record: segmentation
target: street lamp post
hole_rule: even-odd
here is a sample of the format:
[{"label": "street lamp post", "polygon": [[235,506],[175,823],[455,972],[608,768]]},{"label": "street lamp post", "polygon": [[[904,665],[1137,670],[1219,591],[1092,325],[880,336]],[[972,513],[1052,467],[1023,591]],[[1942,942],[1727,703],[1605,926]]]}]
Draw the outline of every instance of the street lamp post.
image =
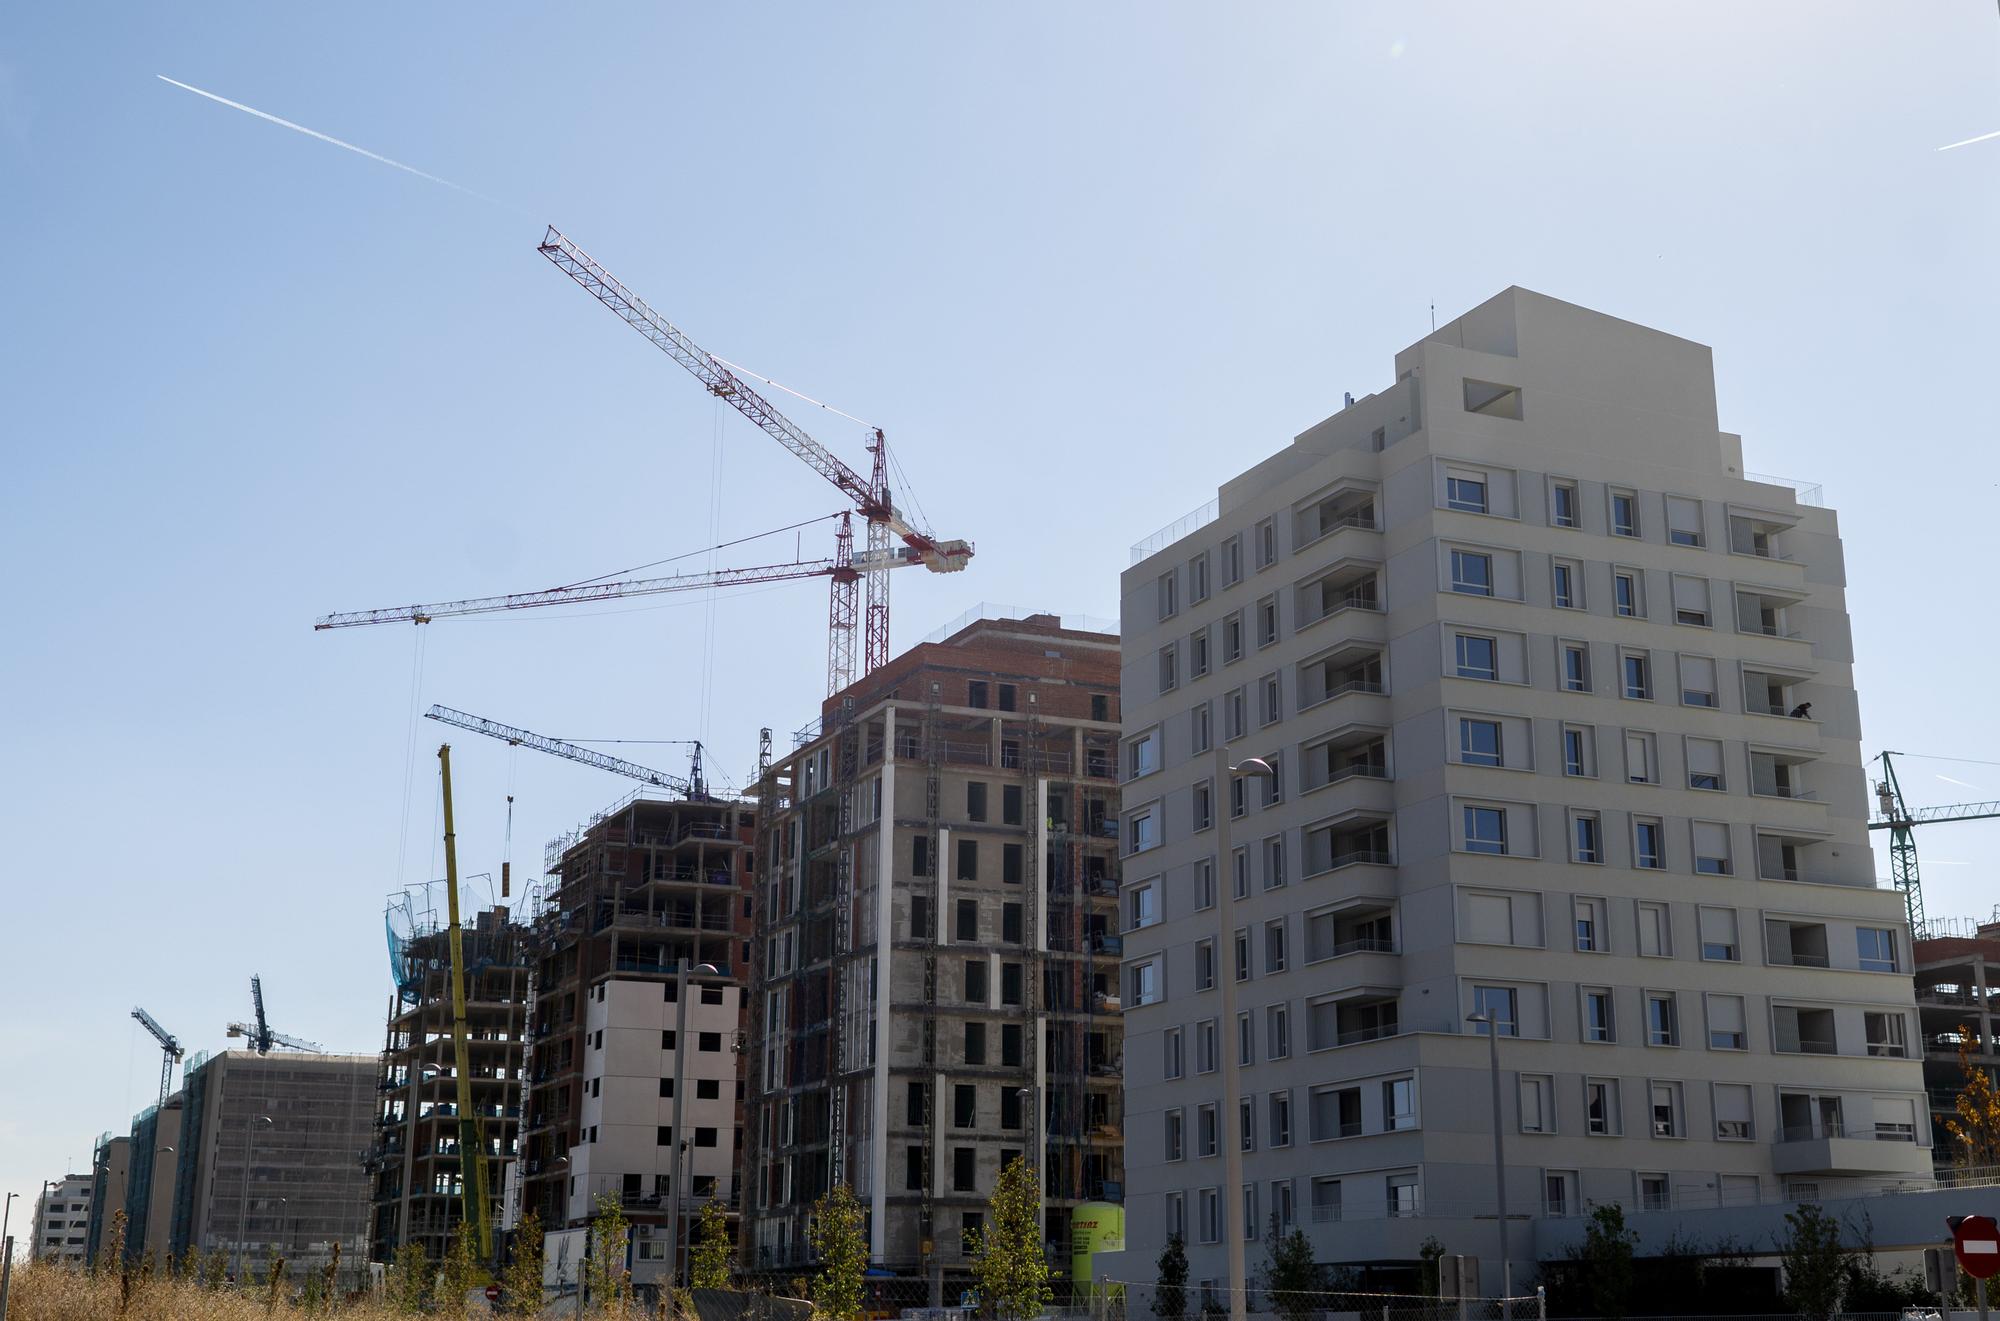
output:
[{"label": "street lamp post", "polygon": [[11,1203],[19,1194],[11,1191],[6,1194],[4,1210],[0,1210],[0,1321],[5,1321],[9,1291],[11,1283],[11,1270],[13,1251],[12,1239],[6,1232],[11,1216]]},{"label": "street lamp post", "polygon": [[[1241,970],[1233,966],[1235,877],[1233,873],[1232,822],[1235,778],[1274,780],[1276,772],[1264,759],[1252,757],[1237,765],[1230,764],[1226,742],[1215,748],[1216,785],[1211,805],[1216,820],[1217,858],[1214,880],[1217,887],[1218,947],[1231,949],[1230,967],[1218,956],[1215,968],[1220,979],[1221,1005],[1215,1049],[1222,1052],[1229,1033],[1236,1031],[1236,984]],[[1241,1102],[1239,1071],[1215,1061],[1223,1076],[1224,1093],[1220,1128],[1224,1145],[1225,1186],[1221,1196],[1222,1225],[1227,1259],[1230,1321],[1245,1321],[1247,1306],[1247,1280],[1244,1249],[1245,1234],[1253,1227],[1243,1225]]]},{"label": "street lamp post", "polygon": [[245,1240],[247,1233],[247,1211],[249,1202],[251,1175],[254,1162],[254,1137],[259,1124],[274,1127],[274,1122],[269,1115],[257,1115],[246,1122],[246,1159],[243,1177],[243,1187],[239,1207],[239,1229],[236,1246],[236,1276],[239,1287],[244,1283],[245,1251]]},{"label": "street lamp post", "polygon": [[1506,1201],[1501,1078],[1498,1051],[1498,1025],[1487,1011],[1479,1010],[1468,1016],[1467,1023],[1483,1026],[1489,1041],[1489,1050],[1497,1221],[1502,1293],[1503,1299],[1511,1293],[1511,1264],[1509,1258],[1507,1201]]},{"label": "street lamp post", "polygon": [[682,1190],[682,1172],[679,1154],[689,1137],[685,1084],[687,998],[691,979],[721,977],[721,970],[709,963],[691,966],[683,958],[676,970],[676,1020],[673,1098],[674,1138],[674,1168],[669,1181],[669,1285],[679,1287],[681,1263],[680,1239],[681,1235],[680,1213]]}]

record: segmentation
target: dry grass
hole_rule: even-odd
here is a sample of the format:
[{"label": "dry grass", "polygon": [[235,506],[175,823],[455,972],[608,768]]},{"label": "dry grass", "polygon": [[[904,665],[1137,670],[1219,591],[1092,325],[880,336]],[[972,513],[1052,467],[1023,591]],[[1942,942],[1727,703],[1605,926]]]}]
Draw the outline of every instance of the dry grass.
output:
[{"label": "dry grass", "polygon": [[407,1321],[407,1315],[372,1297],[345,1301],[330,1309],[322,1304],[310,1312],[282,1303],[269,1312],[261,1285],[250,1291],[212,1290],[177,1280],[130,1277],[131,1297],[120,1306],[124,1286],[115,1274],[95,1278],[80,1271],[44,1263],[17,1263],[13,1273],[7,1321],[269,1321],[270,1317],[300,1318],[330,1314],[351,1321]]}]

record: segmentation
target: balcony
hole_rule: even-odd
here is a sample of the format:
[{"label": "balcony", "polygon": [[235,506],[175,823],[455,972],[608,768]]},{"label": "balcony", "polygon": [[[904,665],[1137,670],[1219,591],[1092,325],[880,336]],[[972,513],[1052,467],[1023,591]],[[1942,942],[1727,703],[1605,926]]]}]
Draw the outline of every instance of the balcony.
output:
[{"label": "balcony", "polygon": [[1304,876],[1311,878],[1355,866],[1394,866],[1387,813],[1359,812],[1333,823],[1307,828],[1305,836]]},{"label": "balcony", "polygon": [[1386,642],[1380,618],[1383,611],[1379,581],[1382,566],[1378,561],[1349,559],[1338,562],[1319,576],[1297,587],[1295,604],[1297,629],[1301,631],[1337,616],[1363,621],[1350,624],[1360,635],[1378,643]]},{"label": "balcony", "polygon": [[1838,1122],[1784,1127],[1772,1149],[1773,1172],[1781,1175],[1798,1174],[1840,1175],[1859,1174],[1929,1174],[1932,1164],[1930,1150],[1917,1144],[1912,1132],[1866,1130],[1850,1137]]},{"label": "balcony", "polygon": [[1370,490],[1348,489],[1337,491],[1296,512],[1294,516],[1293,538],[1295,551],[1300,551],[1338,532],[1347,530],[1380,531],[1380,525],[1376,513],[1374,493]]},{"label": "balcony", "polygon": [[[1297,668],[1297,690],[1300,710],[1305,710],[1339,698],[1357,694],[1364,698],[1381,696],[1386,692],[1382,680],[1382,650],[1373,646],[1342,646],[1331,653],[1300,664]],[[1371,712],[1377,704],[1365,703],[1366,709]],[[1385,704],[1382,715],[1386,718]]]},{"label": "balcony", "polygon": [[1751,771],[1750,791],[1753,795],[1800,801],[1818,801],[1817,793],[1805,785],[1806,767],[1819,759],[1812,754],[1787,750],[1758,750],[1753,746],[1750,753]]},{"label": "balcony", "polygon": [[1742,633],[1786,640],[1803,640],[1803,635],[1793,622],[1794,608],[1804,599],[1801,593],[1772,588],[1739,588],[1736,595],[1736,629]]}]

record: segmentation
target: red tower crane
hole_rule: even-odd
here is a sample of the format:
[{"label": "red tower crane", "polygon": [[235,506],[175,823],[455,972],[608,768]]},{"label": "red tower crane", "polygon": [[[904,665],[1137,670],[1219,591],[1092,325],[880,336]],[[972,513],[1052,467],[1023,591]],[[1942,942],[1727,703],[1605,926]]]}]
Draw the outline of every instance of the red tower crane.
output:
[{"label": "red tower crane", "polygon": [[[894,504],[888,480],[886,443],[881,429],[873,429],[868,446],[874,463],[866,479],[785,416],[734,371],[653,310],[552,225],[538,251],[721,398],[848,496],[867,524],[867,550],[857,569],[867,580],[862,675],[887,663],[889,643],[889,567],[893,567],[891,537],[898,538],[932,572],[962,571],[974,551],[970,541],[940,539],[910,524]],[[828,695],[846,688],[855,678],[856,582],[835,572],[829,615]]]}]

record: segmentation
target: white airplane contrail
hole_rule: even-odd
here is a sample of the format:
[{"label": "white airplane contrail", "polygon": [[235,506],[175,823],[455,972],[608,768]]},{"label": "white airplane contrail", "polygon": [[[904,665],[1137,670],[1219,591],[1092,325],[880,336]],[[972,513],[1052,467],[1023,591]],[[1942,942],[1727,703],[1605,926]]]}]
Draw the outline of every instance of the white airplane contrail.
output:
[{"label": "white airplane contrail", "polygon": [[1942,146],[1936,149],[1939,152],[1947,151],[1989,140],[2000,138],[2000,129],[1992,132]]},{"label": "white airplane contrail", "polygon": [[519,208],[454,182],[296,123],[161,74],[156,76],[162,81],[210,100],[337,147],[488,203],[526,214]]},{"label": "white airplane contrail", "polygon": [[1937,779],[1977,792],[1981,792],[1979,786],[1951,777],[1940,774],[1936,774]]}]

